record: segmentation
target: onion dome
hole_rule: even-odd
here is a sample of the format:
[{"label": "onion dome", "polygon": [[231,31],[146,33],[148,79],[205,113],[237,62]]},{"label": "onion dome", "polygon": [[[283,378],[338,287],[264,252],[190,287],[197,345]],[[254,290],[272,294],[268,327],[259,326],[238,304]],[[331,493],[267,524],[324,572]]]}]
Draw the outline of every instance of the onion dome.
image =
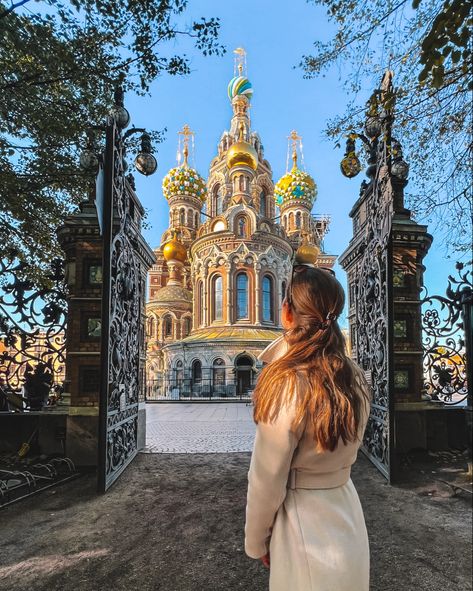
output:
[{"label": "onion dome", "polygon": [[173,238],[164,245],[163,251],[163,255],[166,261],[175,260],[184,263],[187,257],[187,250],[185,246],[181,242],[177,240],[175,233]]},{"label": "onion dome", "polygon": [[192,293],[187,289],[179,285],[166,285],[159,290],[155,298],[154,298],[156,302],[165,303],[170,303],[183,302],[192,304]]},{"label": "onion dome", "polygon": [[188,166],[187,158],[188,156],[187,148],[184,149],[184,160],[183,164],[170,170],[163,180],[162,187],[165,198],[169,200],[171,196],[184,194],[198,198],[204,203],[207,193],[206,183],[196,170]]},{"label": "onion dome", "polygon": [[297,250],[295,254],[295,260],[297,264],[315,264],[320,253],[320,248],[308,242],[307,238],[304,239],[301,245]]},{"label": "onion dome", "polygon": [[293,157],[294,164],[291,170],[280,179],[275,186],[274,194],[277,206],[281,206],[290,201],[299,201],[311,209],[316,198],[317,194],[317,187],[313,178],[307,173],[301,170],[297,166],[297,157],[294,152]]},{"label": "onion dome", "polygon": [[228,95],[231,101],[237,96],[245,96],[250,101],[253,94],[252,86],[249,80],[244,76],[240,75],[231,79],[228,85]]},{"label": "onion dome", "polygon": [[256,149],[248,142],[243,139],[243,124],[241,124],[240,129],[239,140],[231,146],[227,152],[227,166],[231,168],[242,165],[247,166],[256,171],[258,164],[258,155]]}]

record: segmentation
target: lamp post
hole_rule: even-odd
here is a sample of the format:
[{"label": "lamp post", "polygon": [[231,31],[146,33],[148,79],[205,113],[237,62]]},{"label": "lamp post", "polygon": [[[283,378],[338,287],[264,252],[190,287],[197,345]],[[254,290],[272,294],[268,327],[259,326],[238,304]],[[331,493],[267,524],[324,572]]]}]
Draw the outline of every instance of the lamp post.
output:
[{"label": "lamp post", "polygon": [[[141,148],[134,162],[136,170],[145,176],[151,176],[157,169],[157,161],[155,157],[151,152],[151,138],[148,132],[143,128],[136,128],[134,127],[123,133],[123,131],[129,124],[131,119],[128,111],[124,106],[123,98],[124,94],[122,88],[116,87],[114,95],[114,104],[106,121],[106,125],[99,125],[91,126],[87,131],[87,144],[80,156],[80,165],[85,171],[100,173],[100,169],[105,167],[109,153],[114,147],[107,141],[104,153],[96,153],[95,138],[95,132],[98,131],[104,132],[106,137],[109,130],[114,126],[119,130],[118,135],[118,143],[122,145],[115,147],[122,148],[118,151],[125,155],[126,144],[126,140],[134,134],[141,133]],[[104,171],[105,176],[108,171]],[[126,170],[126,163],[124,167]]]},{"label": "lamp post", "polygon": [[340,164],[342,174],[349,179],[358,175],[362,168],[356,149],[356,139],[361,140],[367,153],[368,167],[366,173],[369,178],[373,178],[382,159],[388,167],[389,173],[401,181],[406,181],[408,176],[409,168],[408,164],[404,161],[400,142],[391,137],[393,118],[394,94],[390,87],[390,80],[389,75],[383,79],[382,88],[374,92],[368,102],[367,116],[364,127],[364,133],[351,131],[348,136],[345,154]]}]

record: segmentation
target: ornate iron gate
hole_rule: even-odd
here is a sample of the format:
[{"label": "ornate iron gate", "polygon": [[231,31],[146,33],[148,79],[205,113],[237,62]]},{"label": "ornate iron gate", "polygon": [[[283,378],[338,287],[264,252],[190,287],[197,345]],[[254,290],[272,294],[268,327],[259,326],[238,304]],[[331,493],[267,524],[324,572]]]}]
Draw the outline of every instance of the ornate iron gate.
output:
[{"label": "ornate iron gate", "polygon": [[386,166],[379,162],[372,185],[365,190],[371,190],[370,201],[370,220],[368,224],[368,234],[359,272],[356,305],[358,323],[357,342],[357,361],[364,370],[372,389],[372,400],[371,411],[364,439],[364,451],[383,474],[390,480],[393,427],[393,399],[391,395],[393,383],[392,286],[392,244],[391,237],[392,207],[391,192],[388,187],[389,179]]},{"label": "ornate iron gate", "polygon": [[[355,305],[354,323],[357,338],[352,341],[356,360],[363,369],[372,390],[372,400],[371,411],[365,435],[363,450],[386,478],[390,479],[392,466],[393,434],[393,299],[392,271],[393,251],[392,232],[394,196],[391,174],[392,129],[394,96],[391,72],[387,72],[382,81],[380,89],[374,92],[368,104],[367,119],[365,125],[366,135],[352,132],[347,142],[347,151],[341,166],[343,175],[351,178],[360,172],[361,166],[355,152],[355,137],[362,140],[368,152],[368,167],[367,172],[370,182],[363,181],[357,205],[362,204],[366,220],[361,225],[358,212],[354,224],[357,242],[349,247],[357,261],[350,289],[354,288],[351,298]],[[346,257],[342,262],[342,266],[351,265]]]},{"label": "ornate iron gate", "polygon": [[133,242],[136,238],[131,218],[131,203],[127,188],[128,181],[125,176],[124,149],[122,137],[114,119],[110,118],[107,125],[104,169],[103,218],[103,234],[104,238],[103,263],[102,326],[101,355],[102,360],[100,402],[99,465],[98,487],[100,491],[105,492],[134,458],[137,452],[138,404],[140,381],[140,330],[141,300],[139,274],[139,264]]}]

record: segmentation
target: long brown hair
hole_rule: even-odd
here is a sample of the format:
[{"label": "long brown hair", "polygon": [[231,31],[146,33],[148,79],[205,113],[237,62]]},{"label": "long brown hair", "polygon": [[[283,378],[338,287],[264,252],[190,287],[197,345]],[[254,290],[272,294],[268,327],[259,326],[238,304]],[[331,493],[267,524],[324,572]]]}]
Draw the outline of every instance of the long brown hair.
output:
[{"label": "long brown hair", "polygon": [[289,346],[286,354],[268,365],[262,370],[254,392],[254,422],[274,422],[282,407],[295,396],[296,415],[294,421],[294,427],[307,419],[307,425],[312,425],[316,447],[321,450],[334,450],[341,438],[344,444],[355,441],[359,434],[359,426],[369,398],[368,388],[362,372],[347,355],[345,339],[336,320],[344,308],[345,296],[342,286],[328,271],[306,266],[295,269],[285,301],[295,315],[298,325],[287,331],[285,337]]}]

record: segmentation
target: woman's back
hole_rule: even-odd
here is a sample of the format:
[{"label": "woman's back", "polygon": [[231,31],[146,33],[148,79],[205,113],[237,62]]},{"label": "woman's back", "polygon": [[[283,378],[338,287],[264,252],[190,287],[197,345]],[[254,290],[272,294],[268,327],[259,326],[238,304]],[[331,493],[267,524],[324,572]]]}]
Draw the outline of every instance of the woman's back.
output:
[{"label": "woman's back", "polygon": [[314,269],[299,276],[293,298],[287,296],[283,308],[283,316],[286,320],[286,334],[264,351],[260,358],[268,364],[260,376],[254,397],[257,430],[249,474],[245,539],[245,550],[250,557],[262,559],[266,565],[270,559],[270,591],[369,591],[369,554],[368,539],[361,505],[350,476],[351,466],[355,462],[369,415],[369,393],[362,372],[346,355],[343,336],[336,322],[344,303],[343,289],[335,279],[328,277],[326,272]]}]

